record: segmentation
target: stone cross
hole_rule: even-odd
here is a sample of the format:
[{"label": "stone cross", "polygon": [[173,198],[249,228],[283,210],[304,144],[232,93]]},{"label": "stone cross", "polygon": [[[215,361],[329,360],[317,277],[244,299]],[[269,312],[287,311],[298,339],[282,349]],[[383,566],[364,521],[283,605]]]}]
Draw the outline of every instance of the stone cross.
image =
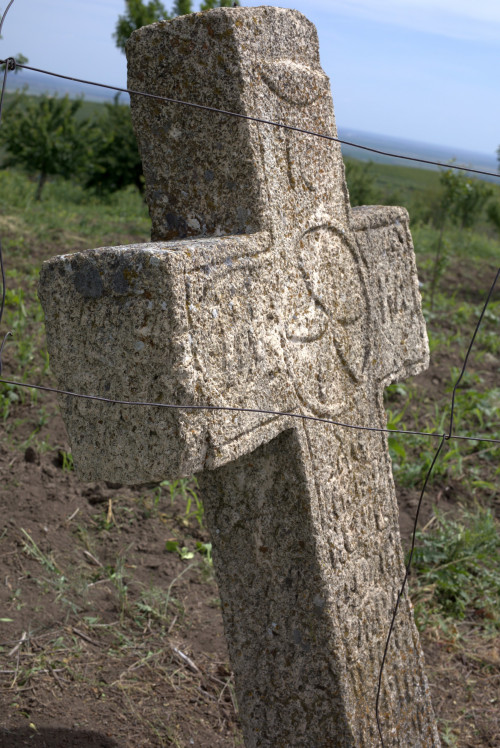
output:
[{"label": "stone cross", "polygon": [[[205,507],[245,742],[248,747],[290,748],[379,745],[375,714],[378,672],[403,569],[396,500],[386,435],[277,414],[305,415],[362,426],[385,427],[382,393],[385,385],[425,369],[429,356],[406,210],[397,207],[350,208],[339,144],[305,134],[189,107],[132,96],[132,115],[142,157],[153,229],[151,244],[104,248],[56,257],[43,265],[40,284],[52,368],[62,389],[130,401],[253,408],[275,413],[194,410],[108,404],[64,396],[61,405],[81,479],[137,483],[197,474]],[[297,11],[263,7],[214,9],[141,28],[128,42],[129,87],[336,136],[329,80],[321,68],[315,27]],[[419,641],[409,601],[400,608],[383,675],[380,716],[386,746],[439,746]]]}]

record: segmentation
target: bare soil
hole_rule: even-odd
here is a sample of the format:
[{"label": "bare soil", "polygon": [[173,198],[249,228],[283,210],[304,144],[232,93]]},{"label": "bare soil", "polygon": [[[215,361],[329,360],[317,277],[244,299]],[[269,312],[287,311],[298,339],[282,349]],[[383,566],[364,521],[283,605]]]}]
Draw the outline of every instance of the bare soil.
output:
[{"label": "bare soil", "polygon": [[[70,451],[68,441],[53,395],[42,396],[48,419],[39,427],[39,405],[28,398],[12,405],[7,432],[0,446],[0,747],[158,748],[165,746],[209,748],[242,746],[232,680],[224,638],[217,589],[209,564],[196,545],[210,541],[194,515],[186,518],[186,506],[178,492],[172,504],[167,487],[156,493],[154,487],[128,487],[106,484],[81,484],[64,454]],[[457,641],[451,622],[448,631],[427,629],[422,636],[434,704],[445,745],[475,748],[500,745],[499,698],[500,674],[500,640],[485,636],[480,616],[468,624],[466,648]],[[467,273],[457,266],[448,272],[456,295],[481,300],[494,270],[486,265]],[[471,498],[460,484],[436,482],[429,488],[420,523],[428,522],[434,503],[450,512]],[[419,385],[431,400],[439,393],[445,369],[462,363],[463,349],[439,354],[428,372],[418,378]],[[407,543],[414,518],[419,490],[399,489],[402,534]],[[486,382],[498,382],[500,360],[482,361]],[[165,541],[175,539],[195,554],[191,559],[166,550]],[[499,515],[499,495],[491,497]],[[8,356],[4,373],[8,377]]]}]

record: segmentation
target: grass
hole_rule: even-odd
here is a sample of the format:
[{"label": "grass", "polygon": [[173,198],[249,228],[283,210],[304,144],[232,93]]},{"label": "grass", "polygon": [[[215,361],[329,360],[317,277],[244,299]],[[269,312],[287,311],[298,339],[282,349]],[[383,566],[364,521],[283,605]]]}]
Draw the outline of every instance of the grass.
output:
[{"label": "grass", "polygon": [[[55,244],[59,247],[67,246],[67,251],[119,243],[122,236],[137,235],[138,240],[147,241],[150,229],[150,223],[146,206],[139,196],[135,188],[130,187],[105,199],[98,198],[83,189],[79,184],[56,178],[47,182],[42,201],[35,202],[35,180],[31,180],[21,172],[13,170],[0,170],[0,230],[3,236],[10,236],[4,244],[4,253],[8,255],[9,250],[15,250],[16,254],[29,258],[33,247],[39,242],[45,247]],[[37,268],[30,265],[27,271],[29,276],[37,273]],[[15,267],[19,269],[19,256]],[[24,277],[26,272],[23,264],[22,271]]]},{"label": "grass", "polygon": [[413,568],[418,578],[413,594],[417,620],[421,628],[448,619],[459,621],[466,619],[480,621],[488,632],[500,629],[500,612],[498,604],[500,597],[500,537],[499,526],[491,510],[476,505],[472,510],[463,508],[455,519],[449,519],[436,508],[433,519],[426,529],[417,533],[417,546],[414,554]]},{"label": "grass", "polygon": [[[190,555],[178,553],[185,560],[191,560],[171,580],[166,589],[146,584],[135,578],[133,556],[130,545],[126,545],[117,552],[113,560],[104,563],[98,558],[95,546],[99,544],[99,535],[103,533],[114,533],[119,537],[121,533],[120,517],[132,517],[140,522],[142,514],[141,506],[123,500],[121,509],[116,506],[111,520],[109,509],[104,513],[104,522],[101,515],[96,515],[92,530],[85,526],[76,525],[73,532],[77,549],[83,551],[81,558],[85,561],[65,570],[50,550],[43,550],[28,531],[21,527],[23,553],[37,563],[41,570],[33,575],[44,596],[51,593],[53,602],[64,606],[78,617],[90,602],[95,587],[105,585],[112,596],[119,624],[116,629],[119,636],[128,638],[128,646],[136,648],[144,630],[151,631],[155,628],[165,632],[184,619],[184,609],[173,593],[176,586],[186,574],[199,573],[206,582],[208,569],[212,566],[211,543],[196,542],[195,549]],[[96,627],[100,619],[87,616],[83,618],[87,628]],[[13,592],[11,603],[22,607],[20,589]],[[180,497],[176,494],[176,502]]]},{"label": "grass", "polygon": [[[79,185],[59,179],[49,180],[43,200],[38,204],[34,199],[35,186],[21,171],[0,171],[0,231],[4,237],[3,246],[7,269],[7,287],[4,325],[14,334],[8,344],[9,359],[14,363],[13,378],[36,381],[46,380],[50,375],[43,334],[43,315],[36,294],[38,263],[33,261],[31,246],[64,245],[69,250],[114,243],[125,233],[137,234],[138,239],[146,240],[149,229],[147,210],[135,189],[127,189],[103,201],[84,191]],[[422,290],[432,355],[465,349],[477,316],[477,303],[455,300],[453,290],[439,288],[431,310],[425,281]],[[420,216],[418,206],[429,202],[439,189],[439,172],[376,163],[369,166],[376,200],[406,205],[414,215]],[[386,397],[390,427],[444,432],[449,418],[449,400],[435,406],[426,402],[426,394],[410,384],[389,387]],[[479,374],[467,374],[456,399],[455,428],[465,435],[477,433],[492,434],[500,419],[500,391],[497,386],[485,391]],[[464,463],[474,456],[480,457],[480,470],[467,471],[470,486],[478,491],[494,492],[500,450],[471,443],[464,445],[453,443],[436,467],[433,479],[464,479]],[[410,438],[403,440],[396,436],[389,441],[396,479],[404,486],[418,486],[432,460],[436,442]],[[482,225],[478,231],[447,227],[446,236],[455,258],[475,257],[477,261],[490,261],[498,257],[498,236],[490,226],[486,232]],[[182,480],[161,486],[142,498],[144,516],[157,514],[162,491],[169,490],[171,499],[180,492],[185,506],[184,523],[195,517],[201,528],[203,524],[203,508],[193,484]],[[8,385],[0,385],[0,416],[13,439],[18,423],[10,418],[14,406],[28,398],[40,409],[39,426],[22,444],[32,443],[50,414],[43,412],[36,392],[19,390]],[[476,343],[476,361],[500,354],[498,326],[500,319],[500,302],[494,301],[490,305]],[[419,267],[425,275],[432,268],[436,231],[432,224],[417,221],[412,230]],[[457,376],[457,369],[450,368],[443,390],[449,392]],[[61,449],[64,469],[72,470],[72,456]],[[454,319],[454,327],[439,324],[444,317]],[[500,187],[494,186],[500,196]]]},{"label": "grass", "polygon": [[[203,506],[194,479],[184,479],[139,489],[132,498],[117,493],[91,509],[87,519],[78,514],[60,530],[70,534],[71,556],[55,557],[48,545],[26,526],[20,541],[24,559],[43,599],[60,610],[64,624],[46,640],[43,633],[29,631],[10,658],[10,681],[25,688],[36,682],[48,688],[66,688],[72,678],[83,680],[100,695],[108,693],[99,670],[83,667],[84,653],[96,640],[121,671],[116,683],[133,706],[135,693],[146,693],[148,682],[162,681],[189,701],[202,683],[210,690],[205,675],[197,674],[171,649],[172,636],[191,623],[180,592],[187,579],[213,584],[212,549],[205,532]],[[500,445],[449,442],[429,482],[432,497],[452,484],[461,506],[450,517],[437,507],[419,536],[410,586],[418,623],[422,630],[464,649],[468,630],[487,641],[498,634],[500,583],[498,524],[493,509],[498,496]],[[103,201],[86,194],[80,186],[60,180],[49,181],[41,204],[34,201],[35,184],[19,172],[0,172],[0,230],[7,274],[6,304],[2,328],[14,332],[3,355],[7,374],[25,381],[50,382],[49,360],[44,346],[43,317],[35,290],[40,261],[54,253],[149,239],[149,223],[146,207],[135,190],[126,190]],[[459,262],[498,263],[499,237],[482,219],[475,230],[446,229],[449,265],[443,269],[431,309],[429,288],[437,230],[420,218],[412,226],[431,350],[439,382],[434,391],[414,380],[387,387],[386,400],[389,427],[444,433],[450,416],[450,394],[477,318],[480,297],[468,297],[447,284],[447,271]],[[492,362],[500,359],[500,302],[497,297],[490,304],[456,400],[455,429],[462,434],[497,437],[500,420],[500,386]],[[73,459],[67,445],[51,444],[46,425],[55,411],[55,402],[44,400],[35,393],[0,384],[0,413],[9,446],[20,453],[30,444],[40,452],[55,451],[65,478],[72,479]],[[379,201],[406,205],[417,218],[425,215],[425,202],[438,190],[438,172],[375,164],[373,169]],[[389,440],[395,478],[399,488],[418,493],[439,440],[393,435]],[[131,549],[129,532],[138,532],[152,523],[164,534],[162,562],[175,569],[164,587],[138,576],[137,551]],[[0,623],[6,626],[24,607],[25,578],[11,589],[8,608],[1,612]],[[211,688],[217,700],[233,688],[230,676],[218,678],[216,671]],[[459,745],[452,724],[442,728],[444,744]],[[106,616],[96,604],[96,600],[108,602]],[[171,745],[177,741],[176,725],[171,724]],[[159,729],[160,721],[151,716],[151,730]],[[30,414],[29,429],[25,422],[27,408]]]},{"label": "grass", "polygon": [[[41,261],[51,255],[49,247],[56,246],[61,253],[85,249],[89,247],[120,244],[127,235],[127,241],[148,241],[150,225],[146,206],[135,189],[130,188],[103,200],[98,200],[77,184],[60,179],[49,180],[43,200],[39,203],[34,200],[36,184],[23,173],[15,170],[0,170],[0,235],[6,273],[6,295],[2,330],[13,332],[7,341],[3,356],[5,375],[7,370],[11,379],[51,384],[48,354],[46,350],[42,311],[36,289]],[[53,407],[45,412],[37,392],[0,384],[0,418],[10,438],[20,449],[36,441],[39,430],[54,411]],[[35,431],[20,438],[19,424],[15,416],[16,406],[27,402],[40,409],[39,423]]]}]

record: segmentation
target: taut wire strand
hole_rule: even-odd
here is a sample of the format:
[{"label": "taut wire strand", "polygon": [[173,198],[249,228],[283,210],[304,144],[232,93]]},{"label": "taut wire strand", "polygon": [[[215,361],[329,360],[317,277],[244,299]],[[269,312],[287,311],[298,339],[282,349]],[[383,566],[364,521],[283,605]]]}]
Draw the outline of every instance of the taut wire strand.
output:
[{"label": "taut wire strand", "polygon": [[445,443],[447,435],[442,433],[441,440],[425,478],[418,504],[413,528],[411,549],[403,580],[394,608],[380,667],[378,681],[375,710],[378,731],[382,748],[385,748],[380,721],[379,708],[383,673],[387,657],[389,646],[393,631],[401,599],[403,595],[410,572],[412,558],[414,550],[418,523],[418,519],[427,484],[435,464]]},{"label": "taut wire strand", "polygon": [[493,292],[500,273],[500,267],[496,274],[475,327],[464,361],[462,369],[453,389],[449,432],[441,435],[441,440],[425,478],[416,511],[413,527],[411,547],[403,581],[396,601],[380,667],[375,708],[377,725],[382,748],[385,748],[380,721],[379,707],[383,672],[396,619],[399,608],[399,604],[404,592],[409,575],[415,546],[419,515],[428,481],[445,442],[453,437],[452,433],[453,417],[455,402],[455,392],[465,372],[467,362],[477,334]]},{"label": "taut wire strand", "polygon": [[[0,305],[0,324],[1,324],[3,316],[5,304],[6,292],[6,283],[1,239],[0,240],[0,269],[2,284],[2,295]],[[0,346],[0,375],[1,375],[3,366],[2,359],[3,350],[6,342],[7,338],[13,334],[10,331],[6,333]]]},{"label": "taut wire strand", "polygon": [[[463,365],[452,392],[449,428],[447,433],[413,431],[349,424],[306,414],[265,409],[228,406],[175,404],[141,401],[121,400],[63,390],[42,385],[37,385],[0,378],[2,384],[56,393],[60,395],[125,406],[135,406],[190,410],[221,411],[259,414],[313,421],[344,428],[382,433],[432,437],[440,440],[425,477],[417,506],[413,527],[410,550],[402,581],[391,616],[391,620],[380,664],[375,703],[376,722],[381,746],[385,748],[379,709],[382,692],[383,675],[401,601],[404,596],[414,554],[419,517],[425,493],[433,470],[446,442],[453,439],[500,444],[500,440],[478,436],[463,436],[453,434],[455,402],[456,392],[465,373],[469,357],[500,274],[499,267],[482,309],[464,359]],[[358,144],[333,136],[270,120],[167,97],[73,77],[18,63],[12,56],[0,61],[5,67],[0,96],[0,123],[1,119],[8,73],[17,67],[38,73],[79,83],[158,100],[163,102],[202,110],[296,132],[349,146],[372,153],[408,161],[498,178],[500,174],[455,164],[448,164],[438,161],[394,153]],[[0,241],[0,272],[2,287],[0,306],[0,325],[3,318],[6,296],[6,283],[1,240]],[[8,12],[15,0],[10,0],[0,20],[0,35]],[[0,376],[2,372],[2,355],[7,339],[11,332],[7,332],[0,345]]]},{"label": "taut wire strand", "polygon": [[[178,404],[144,401],[136,401],[108,398],[101,396],[85,394],[46,386],[27,383],[1,378],[0,382],[7,385],[55,393],[61,395],[118,405],[152,407],[176,410],[190,410],[223,411],[260,414],[286,417],[323,423],[329,425],[359,430],[392,434],[398,433],[405,435],[425,436],[436,438],[442,438],[441,434],[434,432],[409,431],[401,429],[392,429],[377,427],[355,425],[310,415],[285,411],[280,411],[265,409],[230,406],[186,404]],[[500,439],[492,439],[479,436],[453,436],[449,438],[456,439],[495,443],[500,444]]]},{"label": "taut wire strand", "polygon": [[5,65],[4,74],[2,82],[2,87],[0,97],[0,123],[1,119],[3,107],[4,95],[6,87],[7,78],[9,70],[14,70],[16,66],[16,62],[15,62],[14,58],[7,58],[5,61]]},{"label": "taut wire strand", "polygon": [[14,2],[14,0],[10,0],[10,1],[7,7],[0,20],[0,38],[5,19],[10,9]]},{"label": "taut wire strand", "polygon": [[499,267],[484,304],[468,348],[464,361],[462,369],[453,389],[452,396],[450,419],[448,433],[446,438],[448,439],[452,436],[454,413],[456,391],[465,373],[468,360],[470,354],[478,331],[489,302],[491,298],[500,274],[500,267]]},{"label": "taut wire strand", "polygon": [[[168,103],[186,106],[267,125],[284,129],[346,145],[369,152],[405,160],[441,167],[447,169],[453,169],[492,177],[500,178],[500,174],[496,172],[491,172],[455,164],[447,164],[442,162],[389,152],[345,140],[329,135],[312,131],[287,124],[208,106],[130,89],[73,77],[23,64],[16,63],[17,67],[50,76],[129,94],[150,98]],[[5,62],[0,59],[0,63]]]},{"label": "taut wire strand", "polygon": [[[0,305],[0,325],[2,321],[5,306],[6,292],[6,280],[3,259],[2,243],[0,237],[0,270],[2,286],[2,293]],[[8,58],[5,63],[5,68],[2,82],[2,86],[0,96],[0,125],[2,114],[5,88],[9,69],[15,69],[15,60],[12,58]],[[2,358],[3,350],[8,337],[13,334],[9,331],[5,335],[0,346],[0,376],[3,368]],[[3,15],[0,25],[0,32],[6,14],[10,6],[15,0],[10,0],[12,1]]]}]

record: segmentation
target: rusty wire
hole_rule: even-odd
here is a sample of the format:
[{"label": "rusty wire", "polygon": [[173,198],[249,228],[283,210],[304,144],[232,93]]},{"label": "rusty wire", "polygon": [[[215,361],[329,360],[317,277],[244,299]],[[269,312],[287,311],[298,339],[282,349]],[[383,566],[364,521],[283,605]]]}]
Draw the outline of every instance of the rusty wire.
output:
[{"label": "rusty wire", "polygon": [[[299,413],[284,412],[265,409],[226,406],[175,404],[140,401],[120,400],[5,379],[0,379],[0,383],[55,393],[61,395],[125,406],[158,407],[172,409],[223,411],[266,414],[319,422],[344,428],[393,434],[414,435],[438,438],[440,441],[424,480],[418,503],[414,522],[409,556],[402,583],[398,592],[392,615],[378,676],[378,682],[375,705],[375,713],[381,746],[385,747],[379,711],[383,674],[391,639],[401,600],[404,594],[410,571],[415,546],[419,515],[428,482],[445,442],[454,439],[467,440],[500,444],[500,439],[493,439],[479,436],[468,436],[454,435],[453,430],[456,392],[465,373],[469,357],[488,305],[493,295],[500,273],[500,267],[493,281],[479,317],[464,359],[462,369],[453,387],[448,431],[442,434],[434,432],[412,431],[349,424]],[[0,61],[5,67],[0,97],[0,121],[1,117],[8,72],[18,67],[61,78],[130,94],[148,97],[174,104],[188,106],[227,116],[231,116],[293,131],[355,147],[370,152],[402,159],[490,176],[499,177],[499,174],[470,168],[454,164],[449,164],[383,151],[347,141],[331,136],[276,122],[202,105],[80,79],[16,63],[15,58],[8,58]],[[0,242],[0,267],[2,283],[2,294],[0,306],[0,325],[2,320],[5,305],[6,285],[1,240]],[[12,333],[7,332],[0,346],[0,375],[2,371],[1,357],[7,339]],[[15,0],[11,0],[0,21],[0,34],[7,13]]]},{"label": "rusty wire", "polygon": [[[168,103],[185,106],[266,125],[304,134],[349,146],[368,152],[399,159],[437,166],[442,168],[458,170],[496,178],[500,178],[500,174],[496,172],[490,172],[452,163],[449,163],[389,152],[342,139],[328,134],[317,132],[283,123],[221,109],[214,107],[130,89],[78,78],[15,62],[16,67],[62,79],[111,90],[122,93],[150,98]],[[0,65],[6,61],[0,60]]]},{"label": "rusty wire", "polygon": [[0,38],[5,19],[10,9],[14,2],[14,0],[10,0],[10,1],[0,20]]}]

